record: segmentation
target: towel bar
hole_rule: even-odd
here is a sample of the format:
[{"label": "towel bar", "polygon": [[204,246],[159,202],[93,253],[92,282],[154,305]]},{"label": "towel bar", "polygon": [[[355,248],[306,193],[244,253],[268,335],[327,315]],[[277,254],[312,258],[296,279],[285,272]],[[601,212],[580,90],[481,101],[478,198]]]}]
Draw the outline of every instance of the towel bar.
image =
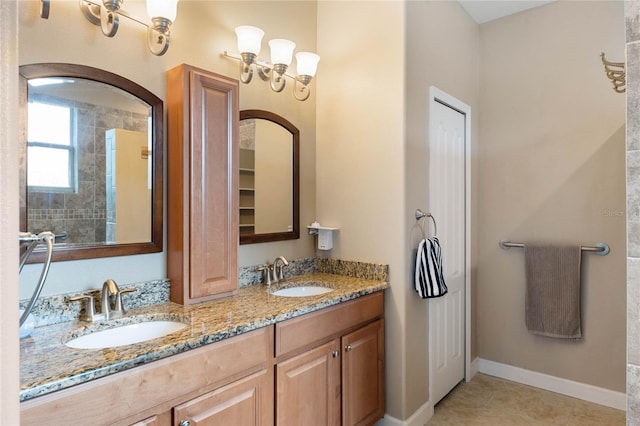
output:
[{"label": "towel bar", "polygon": [[[607,255],[610,251],[608,244],[604,243],[596,243],[595,246],[581,246],[581,250],[584,251],[593,252],[598,255],[602,256]],[[503,249],[507,249],[513,247],[523,248],[525,244],[523,243],[519,243],[506,241],[502,240],[499,244]]]}]

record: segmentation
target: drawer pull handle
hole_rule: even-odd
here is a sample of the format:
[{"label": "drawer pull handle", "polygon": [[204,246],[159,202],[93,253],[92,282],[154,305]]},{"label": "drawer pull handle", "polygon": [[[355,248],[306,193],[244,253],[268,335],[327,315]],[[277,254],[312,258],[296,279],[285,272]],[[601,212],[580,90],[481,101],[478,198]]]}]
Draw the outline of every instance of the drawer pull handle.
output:
[{"label": "drawer pull handle", "polygon": [[337,351],[333,351],[332,354],[332,356],[335,358],[339,357],[340,353],[340,352],[336,350]]},{"label": "drawer pull handle", "polygon": [[186,419],[187,420],[182,420],[179,424],[179,426],[190,426],[190,420]]},{"label": "drawer pull handle", "polygon": [[352,350],[353,349],[351,345],[346,345],[345,348],[346,351],[348,352]]}]

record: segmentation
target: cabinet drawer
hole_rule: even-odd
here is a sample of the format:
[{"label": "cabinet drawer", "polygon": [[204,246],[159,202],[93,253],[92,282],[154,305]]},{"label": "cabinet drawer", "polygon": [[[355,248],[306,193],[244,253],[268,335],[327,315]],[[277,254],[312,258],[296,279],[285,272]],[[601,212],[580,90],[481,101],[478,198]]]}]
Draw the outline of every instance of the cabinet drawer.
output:
[{"label": "cabinet drawer", "polygon": [[305,348],[337,336],[353,328],[367,323],[384,315],[384,305],[383,292],[378,292],[348,302],[276,324],[275,339],[275,354],[277,358],[290,353],[294,353]]}]

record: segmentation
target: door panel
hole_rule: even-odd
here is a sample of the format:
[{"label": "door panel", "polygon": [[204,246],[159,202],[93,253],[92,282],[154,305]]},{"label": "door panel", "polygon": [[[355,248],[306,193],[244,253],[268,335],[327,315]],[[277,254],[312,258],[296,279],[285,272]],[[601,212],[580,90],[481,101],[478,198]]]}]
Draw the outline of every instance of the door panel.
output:
[{"label": "door panel", "polygon": [[449,290],[445,296],[430,300],[430,335],[429,340],[431,401],[435,404],[464,378],[464,352],[465,274],[466,264],[465,251],[466,195],[465,190],[466,154],[465,114],[432,99],[430,113],[429,164],[429,202],[430,210],[437,222],[440,243],[442,248],[442,259],[445,282]]}]

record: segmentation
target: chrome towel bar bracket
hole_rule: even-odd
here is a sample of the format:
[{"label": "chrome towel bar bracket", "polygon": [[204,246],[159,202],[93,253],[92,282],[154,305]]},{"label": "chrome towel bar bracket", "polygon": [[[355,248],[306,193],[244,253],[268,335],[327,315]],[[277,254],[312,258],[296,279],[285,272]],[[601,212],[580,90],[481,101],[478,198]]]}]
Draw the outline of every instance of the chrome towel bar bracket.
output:
[{"label": "chrome towel bar bracket", "polygon": [[[420,209],[416,209],[415,214],[415,218],[417,222],[421,219],[425,219],[426,222],[426,217],[430,217],[433,222],[434,228],[434,236],[438,236],[437,229],[437,225],[434,217],[430,212],[426,213]],[[424,227],[420,227],[422,231],[423,236],[426,240],[427,231],[426,233]]]},{"label": "chrome towel bar bracket", "polygon": [[[595,246],[581,246],[581,251],[593,252],[598,255],[603,256],[607,255],[610,251],[609,245],[605,243],[596,243]],[[523,243],[518,243],[503,240],[499,242],[500,248],[507,249],[512,247],[523,248],[525,244]]]}]

